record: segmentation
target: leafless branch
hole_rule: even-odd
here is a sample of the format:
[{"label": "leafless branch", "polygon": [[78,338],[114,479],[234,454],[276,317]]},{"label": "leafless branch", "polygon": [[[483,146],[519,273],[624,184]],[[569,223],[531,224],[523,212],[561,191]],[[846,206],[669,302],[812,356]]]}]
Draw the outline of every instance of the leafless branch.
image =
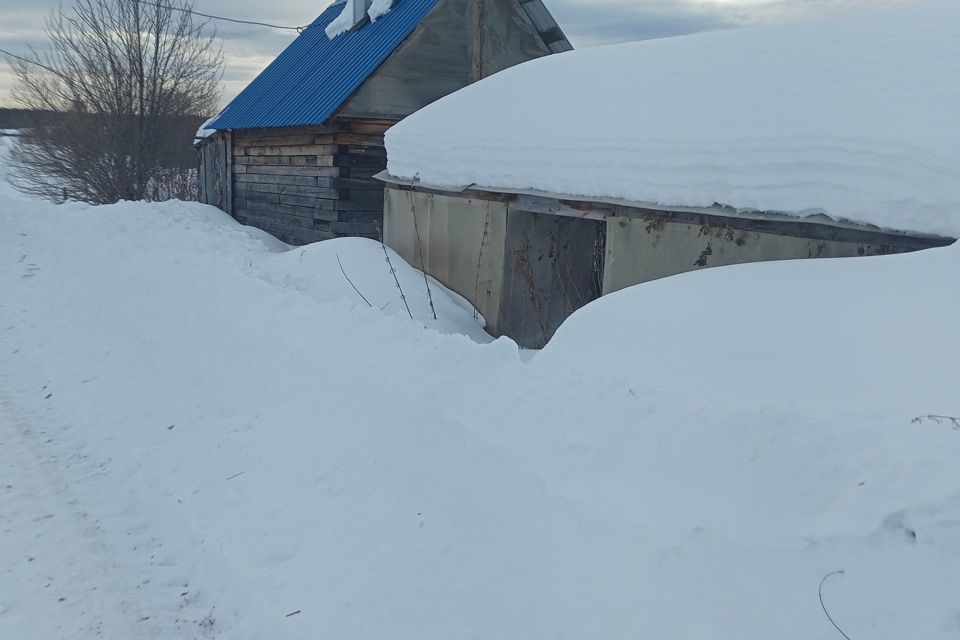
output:
[{"label": "leafless branch", "polygon": [[209,21],[198,21],[191,12],[193,0],[173,0],[165,4],[149,0],[78,0],[72,8],[58,7],[47,20],[44,29],[50,46],[44,55],[34,50],[9,62],[18,81],[12,96],[25,109],[60,114],[55,123],[27,127],[12,152],[11,183],[22,192],[56,201],[66,197],[97,204],[126,200],[196,198],[196,160],[192,145],[193,135],[202,117],[216,110],[223,58]]},{"label": "leafless branch", "polygon": [[408,192],[414,224],[416,234],[420,266],[420,269],[423,275],[429,304],[434,320],[437,320],[437,315],[433,301],[430,287],[428,277],[425,270],[425,264],[423,254],[423,250],[419,227],[417,219],[417,212],[414,194],[415,187],[419,182],[419,173],[411,181]]},{"label": "leafless branch", "polygon": [[373,306],[369,301],[360,291],[346,273],[344,269],[338,254],[336,256],[340,270],[344,277],[353,289],[369,307]]},{"label": "leafless branch", "polygon": [[380,238],[381,247],[384,253],[386,262],[388,266],[390,274],[392,275],[399,292],[401,299],[410,318],[412,320],[413,316],[406,299],[395,270],[393,266],[383,239],[382,229],[378,225],[378,234]]},{"label": "leafless branch", "polygon": [[917,417],[911,420],[911,423],[920,424],[927,421],[933,422],[937,424],[949,423],[954,430],[960,430],[960,418],[952,416],[929,414],[929,415]]}]

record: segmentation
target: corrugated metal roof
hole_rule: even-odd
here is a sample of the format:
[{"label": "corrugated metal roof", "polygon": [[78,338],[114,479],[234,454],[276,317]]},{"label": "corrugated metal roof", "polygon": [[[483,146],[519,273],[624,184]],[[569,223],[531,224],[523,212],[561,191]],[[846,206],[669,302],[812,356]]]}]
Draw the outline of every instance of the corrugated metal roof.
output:
[{"label": "corrugated metal roof", "polygon": [[388,13],[375,21],[331,39],[325,33],[325,28],[342,10],[345,0],[341,0],[331,6],[234,99],[210,125],[214,130],[293,126],[324,123],[410,34],[439,0],[396,0]]}]

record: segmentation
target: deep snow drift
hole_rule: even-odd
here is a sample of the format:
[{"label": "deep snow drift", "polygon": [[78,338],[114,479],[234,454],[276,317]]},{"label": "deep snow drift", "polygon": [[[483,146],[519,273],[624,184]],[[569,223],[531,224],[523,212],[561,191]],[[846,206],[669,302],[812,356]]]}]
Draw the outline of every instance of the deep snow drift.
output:
[{"label": "deep snow drift", "polygon": [[[832,570],[823,595],[831,614],[852,638],[948,640],[960,636],[960,433],[948,420],[912,422],[920,414],[960,415],[959,246],[886,258],[765,263],[697,272],[635,287],[588,306],[572,317],[545,351],[525,365],[508,339],[479,344],[478,320],[454,298],[434,289],[440,323],[430,319],[420,274],[393,258],[417,321],[408,319],[377,243],[338,240],[293,250],[209,207],[185,204],[58,206],[0,198],[0,638],[634,638],[783,640],[838,637],[820,610],[817,585]],[[369,308],[343,279],[336,256],[373,306]]]},{"label": "deep snow drift", "polygon": [[822,210],[833,216],[897,229],[960,235],[960,65],[960,1],[940,1],[811,22],[696,35],[580,50],[535,60],[502,72],[444,98],[402,121],[387,133],[388,171],[395,176],[436,185],[472,185],[684,206],[723,205],[800,214]]}]

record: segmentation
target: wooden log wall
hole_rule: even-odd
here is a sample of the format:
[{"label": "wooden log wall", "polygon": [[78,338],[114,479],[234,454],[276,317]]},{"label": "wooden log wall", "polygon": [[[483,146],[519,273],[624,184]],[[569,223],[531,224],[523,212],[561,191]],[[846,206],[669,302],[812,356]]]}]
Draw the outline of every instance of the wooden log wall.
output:
[{"label": "wooden log wall", "polygon": [[263,229],[291,244],[300,245],[341,236],[359,236],[376,238],[383,219],[384,184],[372,177],[386,167],[386,153],[383,140],[384,132],[396,121],[359,119],[338,119],[325,126],[298,127],[234,131],[232,138],[232,213],[240,222]]}]

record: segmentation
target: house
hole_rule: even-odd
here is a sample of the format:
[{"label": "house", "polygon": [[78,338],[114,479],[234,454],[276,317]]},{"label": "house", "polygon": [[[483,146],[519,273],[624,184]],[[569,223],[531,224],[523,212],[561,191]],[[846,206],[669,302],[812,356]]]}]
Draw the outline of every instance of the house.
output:
[{"label": "house", "polygon": [[395,123],[419,109],[471,83],[522,62],[573,48],[540,0],[396,0],[392,1],[342,0],[332,5],[205,127],[210,134],[199,141],[201,201],[220,207],[243,223],[261,228],[292,244],[303,244],[339,236],[378,237],[382,223],[384,187],[372,177],[386,167],[383,133]]},{"label": "house", "polygon": [[[404,120],[386,134],[389,168],[380,176],[386,185],[385,242],[409,261],[468,299],[483,314],[492,335],[507,335],[526,347],[542,347],[569,315],[593,299],[639,283],[699,269],[754,261],[881,255],[947,245],[960,235],[960,87],[947,79],[960,75],[960,47],[951,26],[960,23],[960,3],[917,5],[819,21],[600,47],[529,62],[470,86]],[[705,331],[711,309],[704,308]]]}]

